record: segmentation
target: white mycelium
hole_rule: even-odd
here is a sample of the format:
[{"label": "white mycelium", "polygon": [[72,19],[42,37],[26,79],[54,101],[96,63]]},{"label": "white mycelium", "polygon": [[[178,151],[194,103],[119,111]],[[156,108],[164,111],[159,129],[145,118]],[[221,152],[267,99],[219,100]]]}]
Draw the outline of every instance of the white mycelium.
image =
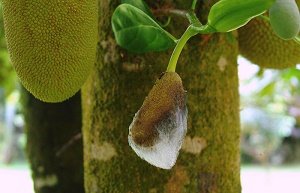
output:
[{"label": "white mycelium", "polygon": [[136,120],[136,117],[138,116],[139,110],[136,114],[129,128],[129,134],[128,139],[129,143],[132,148],[136,153],[136,154],[149,163],[157,167],[165,169],[171,169],[175,165],[178,155],[178,154],[183,142],[183,140],[187,131],[187,117],[188,111],[186,106],[184,104],[184,107],[176,106],[172,113],[170,111],[169,115],[158,124],[155,127],[158,133],[158,135],[155,141],[153,146],[148,147],[144,147],[137,144],[133,141],[131,132],[131,128]]}]

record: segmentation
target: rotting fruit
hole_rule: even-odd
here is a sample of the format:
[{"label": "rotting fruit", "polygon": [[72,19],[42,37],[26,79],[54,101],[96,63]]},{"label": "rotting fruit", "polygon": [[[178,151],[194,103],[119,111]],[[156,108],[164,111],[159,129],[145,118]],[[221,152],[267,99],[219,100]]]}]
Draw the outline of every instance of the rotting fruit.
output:
[{"label": "rotting fruit", "polygon": [[157,80],[154,86],[144,101],[142,106],[135,116],[129,128],[129,134],[128,139],[130,145],[137,154],[151,164],[164,169],[169,169],[173,167],[175,163],[185,135],[187,130],[187,115],[188,111],[186,105],[186,94],[184,90],[180,76],[175,72],[164,72]]},{"label": "rotting fruit", "polygon": [[5,29],[8,49],[13,66],[22,84],[37,98],[46,102],[60,102],[74,95],[81,87],[85,81],[91,69],[95,59],[97,42],[97,38],[98,0],[84,0],[80,1],[76,0],[3,0],[2,3]]}]

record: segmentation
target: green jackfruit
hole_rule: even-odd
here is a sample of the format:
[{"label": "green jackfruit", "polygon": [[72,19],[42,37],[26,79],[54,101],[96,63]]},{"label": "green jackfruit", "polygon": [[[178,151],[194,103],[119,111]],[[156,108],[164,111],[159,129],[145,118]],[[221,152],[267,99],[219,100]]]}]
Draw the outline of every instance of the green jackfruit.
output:
[{"label": "green jackfruit", "polygon": [[81,87],[85,81],[91,69],[95,59],[97,42],[97,38],[98,0],[6,0],[2,0],[4,23],[8,49],[13,66],[22,84],[37,98],[46,102],[60,102],[67,99],[75,94]]},{"label": "green jackfruit", "polygon": [[[238,30],[239,52],[243,56],[253,63],[258,65],[263,68],[282,69],[286,68],[295,67],[296,64],[300,64],[300,45],[292,40],[283,40],[277,36],[272,28],[270,23],[260,18],[253,18],[249,23]],[[296,0],[297,3],[299,7],[300,0]]]},{"label": "green jackfruit", "polygon": [[246,25],[238,30],[239,38],[239,51],[242,56],[246,58],[253,63],[258,65],[263,68],[282,69],[291,67],[295,67],[295,65],[300,63],[300,47],[297,43],[292,40],[283,40],[277,36],[271,27],[270,23],[259,18],[254,18]]}]

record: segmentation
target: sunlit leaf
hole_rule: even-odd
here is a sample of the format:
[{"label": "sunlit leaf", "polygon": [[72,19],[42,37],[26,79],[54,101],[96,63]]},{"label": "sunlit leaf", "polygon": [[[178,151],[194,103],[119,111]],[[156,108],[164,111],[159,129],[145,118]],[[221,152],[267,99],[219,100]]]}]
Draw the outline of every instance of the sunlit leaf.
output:
[{"label": "sunlit leaf", "polygon": [[259,95],[262,97],[268,95],[272,93],[274,93],[275,88],[276,84],[276,82],[274,81],[272,81],[260,90]]},{"label": "sunlit leaf", "polygon": [[208,22],[206,26],[208,28],[213,32],[226,32],[231,31],[240,27],[246,24],[250,20],[255,17],[263,13],[267,10],[274,4],[275,0],[222,0],[214,4],[211,9],[208,16]]}]

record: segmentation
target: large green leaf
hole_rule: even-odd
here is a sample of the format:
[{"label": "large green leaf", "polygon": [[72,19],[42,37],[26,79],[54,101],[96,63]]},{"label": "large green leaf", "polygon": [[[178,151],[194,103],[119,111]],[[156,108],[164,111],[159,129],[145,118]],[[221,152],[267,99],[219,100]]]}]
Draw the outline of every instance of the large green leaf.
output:
[{"label": "large green leaf", "polygon": [[142,0],[122,0],[122,3],[125,4],[129,4],[139,9],[145,13],[149,16],[154,20],[155,20],[155,18],[153,14],[147,4]]},{"label": "large green leaf", "polygon": [[214,4],[211,9],[208,16],[208,22],[205,27],[210,28],[211,32],[226,32],[231,31],[240,27],[246,24],[250,20],[255,17],[263,13],[267,10],[274,4],[275,0],[222,0]]},{"label": "large green leaf", "polygon": [[162,51],[168,49],[176,44],[176,39],[170,34],[164,30],[150,17],[145,13],[139,9],[129,4],[122,4],[117,7],[112,16],[112,27],[117,43],[122,47],[132,52],[137,53],[141,53],[153,51]]}]

